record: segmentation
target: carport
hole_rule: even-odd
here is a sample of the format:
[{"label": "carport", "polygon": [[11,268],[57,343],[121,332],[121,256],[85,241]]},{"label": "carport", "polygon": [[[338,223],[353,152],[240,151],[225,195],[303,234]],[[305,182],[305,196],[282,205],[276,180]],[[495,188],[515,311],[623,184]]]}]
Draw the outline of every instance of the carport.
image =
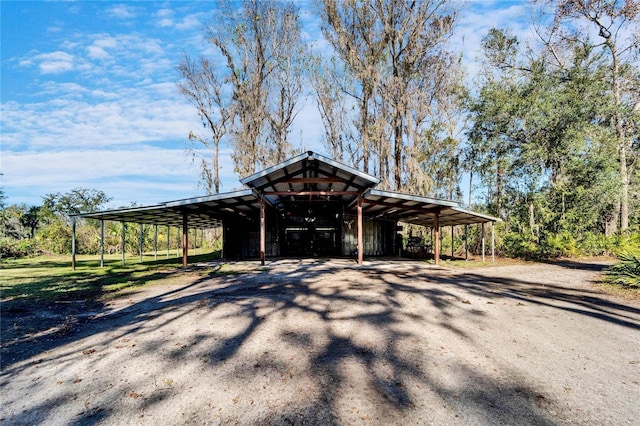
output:
[{"label": "carport", "polygon": [[[104,252],[104,220],[131,223],[155,226],[156,250],[158,226],[182,227],[182,259],[184,267],[188,266],[188,232],[191,227],[203,229],[217,227],[223,228],[223,254],[230,257],[258,257],[263,264],[267,256],[354,256],[361,265],[365,256],[388,256],[398,253],[398,222],[420,225],[434,229],[434,260],[437,265],[440,259],[440,228],[446,226],[481,224],[484,261],[484,228],[486,223],[492,224],[500,219],[462,209],[457,202],[375,189],[379,179],[324,156],[309,151],[240,180],[245,189],[227,193],[171,201],[155,205],[80,214],[73,218],[72,262],[75,269],[75,221],[77,217],[101,220],[101,266]],[[491,225],[493,254],[493,229]]]}]

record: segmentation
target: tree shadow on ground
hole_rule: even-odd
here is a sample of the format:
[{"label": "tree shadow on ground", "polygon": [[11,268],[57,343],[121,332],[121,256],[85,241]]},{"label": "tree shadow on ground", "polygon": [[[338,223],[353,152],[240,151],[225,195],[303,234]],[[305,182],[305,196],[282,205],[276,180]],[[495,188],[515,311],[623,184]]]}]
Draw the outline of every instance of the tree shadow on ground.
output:
[{"label": "tree shadow on ground", "polygon": [[[465,377],[466,385],[456,387],[440,382],[429,365],[431,353],[424,348],[434,344],[406,324],[419,323],[426,327],[444,327],[471,345],[475,344],[473,336],[449,322],[469,295],[489,298],[501,296],[534,303],[593,317],[619,325],[636,328],[639,324],[630,315],[640,315],[638,309],[605,300],[587,291],[578,292],[561,286],[540,285],[523,280],[495,278],[475,274],[439,275],[420,266],[408,266],[401,272],[388,272],[329,262],[300,262],[293,268],[273,267],[244,274],[217,276],[214,270],[191,283],[139,301],[114,313],[101,307],[94,315],[77,322],[66,334],[9,345],[3,359],[2,374],[5,384],[31,366],[27,361],[53,363],[73,358],[79,349],[71,345],[97,333],[103,335],[101,346],[109,347],[132,338],[144,341],[139,350],[146,354],[157,353],[163,363],[200,359],[209,374],[233,367],[229,376],[255,380],[260,375],[283,382],[282,371],[295,370],[297,376],[312,378],[318,385],[313,394],[313,404],[272,411],[253,420],[257,423],[278,424],[299,423],[345,424],[345,396],[355,388],[372,407],[364,417],[399,423],[406,414],[425,409],[419,389],[428,389],[453,407],[467,406],[474,416],[490,423],[513,423],[523,419],[532,424],[553,424],[553,420],[540,405],[553,402],[526,383],[499,382],[463,365],[453,367]],[[162,349],[166,342],[160,333],[197,311],[216,316],[220,324],[233,324],[233,330],[194,331],[187,342],[170,350]],[[306,358],[297,365],[278,354],[274,359],[249,351],[247,347],[266,330],[286,326],[286,319],[296,316],[316,319],[314,328],[303,331],[287,328],[269,335],[275,348],[287,347]],[[110,417],[111,407],[100,407],[83,415],[87,424],[98,412],[100,421]],[[28,412],[9,418],[14,422],[28,422],[34,419]],[[331,277],[346,270],[349,274],[340,283],[331,284]],[[172,396],[168,394],[145,402],[150,407]],[[34,411],[45,420],[47,407],[38,406]],[[483,311],[467,309],[466,314],[481,317]],[[224,422],[243,421],[231,414]],[[372,337],[367,338],[357,330],[369,330]]]}]

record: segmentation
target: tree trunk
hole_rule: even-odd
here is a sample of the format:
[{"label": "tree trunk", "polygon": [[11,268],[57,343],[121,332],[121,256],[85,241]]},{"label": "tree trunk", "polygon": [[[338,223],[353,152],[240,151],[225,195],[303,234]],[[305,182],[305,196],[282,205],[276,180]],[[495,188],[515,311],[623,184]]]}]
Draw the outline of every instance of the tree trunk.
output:
[{"label": "tree trunk", "polygon": [[219,194],[220,187],[219,168],[219,139],[214,140],[214,149],[213,162],[214,182],[215,194]]},{"label": "tree trunk", "polygon": [[[614,118],[617,145],[620,163],[620,180],[621,184],[620,191],[620,204],[619,208],[620,222],[620,229],[623,231],[627,229],[629,225],[629,176],[627,170],[627,142],[620,110],[621,104],[621,92],[619,75],[620,71],[619,61],[616,46],[607,38],[606,44],[610,51],[612,56],[612,86],[615,105]],[[617,227],[617,217],[615,224]]]},{"label": "tree trunk", "polygon": [[365,95],[363,98],[361,108],[361,129],[362,139],[363,161],[363,172],[368,174],[369,170],[369,115],[368,104],[369,96]]}]

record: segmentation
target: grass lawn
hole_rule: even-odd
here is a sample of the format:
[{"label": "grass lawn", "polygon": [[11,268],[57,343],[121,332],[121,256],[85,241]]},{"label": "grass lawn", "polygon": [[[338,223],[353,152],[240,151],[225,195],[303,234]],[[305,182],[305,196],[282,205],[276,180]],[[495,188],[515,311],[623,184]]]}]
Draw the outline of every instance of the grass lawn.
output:
[{"label": "grass lawn", "polygon": [[[126,289],[141,286],[153,281],[164,279],[178,280],[185,279],[188,274],[181,270],[182,258],[169,258],[159,255],[156,261],[153,255],[145,255],[141,264],[138,256],[127,257],[124,267],[121,263],[121,255],[105,255],[105,266],[101,269],[98,255],[77,256],[76,270],[72,272],[70,256],[41,256],[30,258],[3,260],[0,264],[0,299],[4,304],[10,301],[12,305],[21,305],[34,303],[47,304],[59,302],[84,301],[108,298],[111,295]],[[207,261],[217,257],[217,253],[208,253],[189,257],[189,262],[198,262]]]}]

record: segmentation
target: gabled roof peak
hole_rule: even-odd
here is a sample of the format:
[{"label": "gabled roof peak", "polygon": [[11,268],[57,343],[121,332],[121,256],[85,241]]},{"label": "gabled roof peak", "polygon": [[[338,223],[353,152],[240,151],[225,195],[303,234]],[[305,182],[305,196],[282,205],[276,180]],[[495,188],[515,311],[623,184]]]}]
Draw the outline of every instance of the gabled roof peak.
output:
[{"label": "gabled roof peak", "polygon": [[309,150],[280,163],[264,169],[240,180],[242,184],[259,191],[281,191],[292,190],[292,179],[299,178],[311,179],[316,178],[333,179],[342,186],[346,185],[352,189],[362,191],[375,186],[381,181],[377,178],[330,158]]}]

